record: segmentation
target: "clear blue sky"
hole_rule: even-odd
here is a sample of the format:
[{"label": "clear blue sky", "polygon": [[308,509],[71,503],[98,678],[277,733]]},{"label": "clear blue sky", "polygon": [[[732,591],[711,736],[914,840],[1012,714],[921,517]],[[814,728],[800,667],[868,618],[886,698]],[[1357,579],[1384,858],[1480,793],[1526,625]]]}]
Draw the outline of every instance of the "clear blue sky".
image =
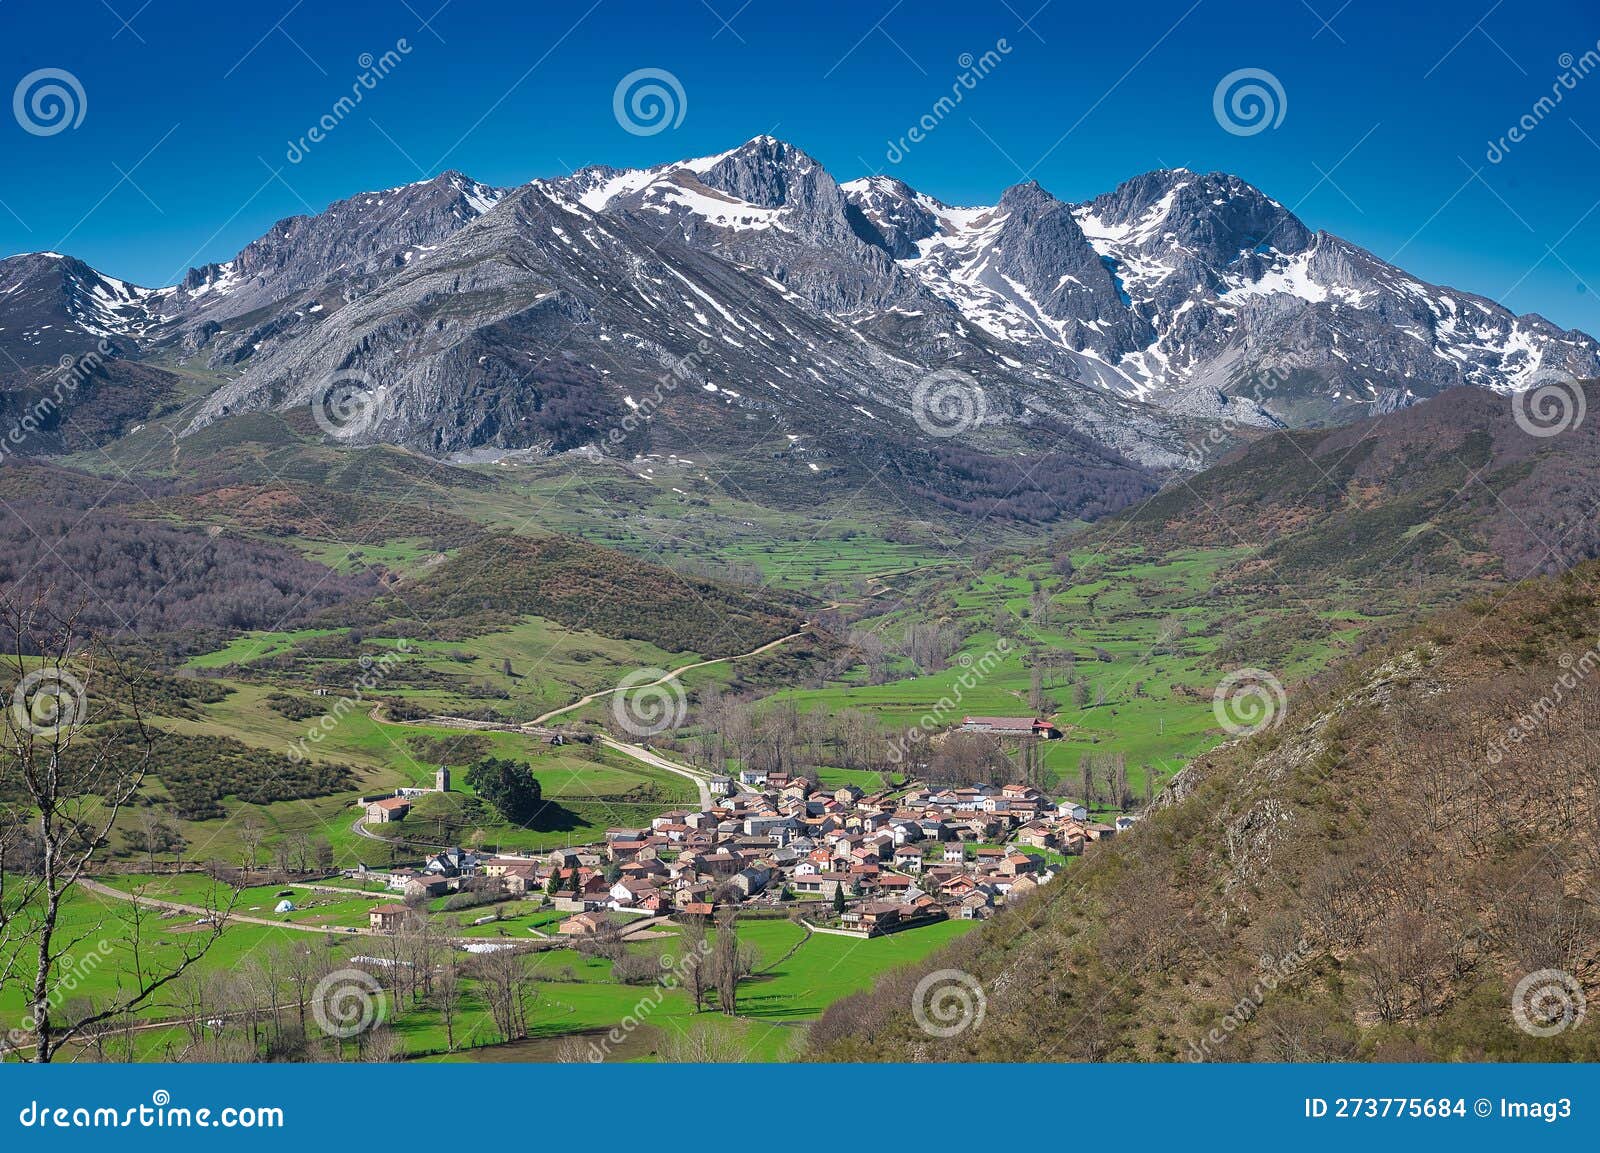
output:
[{"label": "clear blue sky", "polygon": [[[180,0],[0,0],[0,96],[37,69],[63,68],[81,84],[87,103],[79,125],[37,136],[0,112],[0,252],[60,249],[135,283],[169,283],[191,263],[226,259],[281,217],[320,209],[334,199],[456,168],[490,184],[511,184],[597,162],[634,166],[721,150],[766,131],[811,151],[841,180],[881,169],[952,203],[989,203],[1026,172],[1060,197],[1081,200],[1139,172],[1166,165],[1235,172],[1295,209],[1308,224],[1346,236],[1426,278],[1482,293],[1567,326],[1600,331],[1600,65],[1542,115],[1533,106],[1600,41],[1600,10],[1591,3],[1397,3],[1393,0],[1141,0],[1136,4],[1031,0],[804,3],[799,0],[567,0],[561,3],[421,0],[194,2]],[[652,136],[629,134],[612,113],[617,81],[641,67],[670,71],[686,93],[682,123]],[[1225,132],[1212,112],[1218,80],[1243,67],[1270,71],[1286,94],[1282,123],[1250,136]],[[980,56],[1003,38],[1011,51],[897,164],[885,154],[958,81],[963,53]],[[358,82],[364,52],[378,57],[404,39],[409,51],[298,164],[285,153]],[[1491,165],[1485,151],[1526,114],[1539,122]]]}]

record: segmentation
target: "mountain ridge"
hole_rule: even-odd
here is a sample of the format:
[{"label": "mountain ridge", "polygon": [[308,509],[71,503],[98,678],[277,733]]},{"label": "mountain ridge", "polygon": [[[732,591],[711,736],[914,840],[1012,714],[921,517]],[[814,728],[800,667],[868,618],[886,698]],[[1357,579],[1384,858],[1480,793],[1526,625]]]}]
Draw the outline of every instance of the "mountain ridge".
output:
[{"label": "mountain ridge", "polygon": [[[457,172],[340,201],[319,215],[288,217],[230,261],[193,268],[176,286],[143,290],[86,269],[116,301],[51,321],[55,346],[111,335],[120,360],[159,355],[200,360],[225,379],[188,427],[197,428],[235,412],[304,404],[337,373],[386,398],[381,417],[340,435],[433,452],[613,450],[605,435],[672,366],[688,358],[724,411],[710,423],[710,444],[727,440],[725,425],[751,423],[859,443],[881,431],[925,447],[916,389],[943,372],[983,404],[967,438],[987,453],[1024,449],[1038,423],[1058,423],[1145,469],[1189,468],[1189,447],[1208,425],[1316,425],[1399,407],[1463,384],[1516,392],[1549,375],[1600,375],[1600,343],[1531,315],[1520,317],[1481,297],[1428,285],[1340,238],[1310,230],[1281,204],[1234,175],[1167,169],[1144,173],[1080,205],[1059,200],[1033,181],[1010,187],[993,207],[953,208],[889,176],[838,182],[810,155],[765,135],[724,153],[641,169],[592,168],[510,189],[489,188]],[[638,450],[654,440],[689,446],[687,416],[704,423],[704,403],[650,413],[647,433],[621,446]],[[40,267],[0,260],[0,340]],[[10,339],[39,344],[38,320]],[[566,406],[586,414],[575,423],[551,415]]]}]

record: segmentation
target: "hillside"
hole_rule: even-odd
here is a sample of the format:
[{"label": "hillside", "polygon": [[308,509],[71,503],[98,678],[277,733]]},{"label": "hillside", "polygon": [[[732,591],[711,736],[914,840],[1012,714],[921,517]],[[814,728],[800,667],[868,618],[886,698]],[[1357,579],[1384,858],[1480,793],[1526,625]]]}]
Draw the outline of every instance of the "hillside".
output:
[{"label": "hillside", "polygon": [[399,614],[417,613],[425,621],[494,611],[514,617],[533,614],[575,629],[588,629],[606,636],[645,641],[664,649],[721,657],[741,652],[799,629],[801,620],[795,609],[801,598],[763,591],[749,591],[673,570],[578,540],[553,536],[537,539],[506,537],[471,544],[406,591],[401,604],[390,606]]},{"label": "hillside", "polygon": [[[1129,833],[1097,846],[1023,908],[995,920],[921,966],[834,1006],[811,1034],[812,1057],[828,1060],[1592,1060],[1600,1055],[1600,1032],[1591,1026],[1556,1029],[1544,1010],[1576,1007],[1600,985],[1600,840],[1596,836],[1600,697],[1594,636],[1600,628],[1600,566],[1590,565],[1446,612],[1401,640],[1291,690],[1284,723],[1195,760],[1165,791],[1156,810]],[[986,1004],[981,1019],[940,1039],[918,1028],[911,1009],[919,978],[936,969],[970,974]],[[946,1007],[973,988],[947,971],[929,982]],[[1521,1016],[1541,1035],[1514,1027],[1513,1000],[1520,996]]]},{"label": "hillside", "polygon": [[[1600,425],[1582,418],[1558,435],[1532,435],[1519,424],[1515,399],[1476,389],[1456,389],[1415,406],[1335,429],[1276,430],[1123,516],[1113,531],[1153,542],[1232,547],[1247,545],[1260,551],[1247,577],[1269,571],[1285,582],[1318,585],[1340,577],[1362,579],[1382,573],[1388,583],[1520,578],[1531,573],[1550,573],[1600,554],[1600,536],[1591,514],[1600,481]],[[1600,402],[1600,382],[1582,384],[1585,407]]]}]

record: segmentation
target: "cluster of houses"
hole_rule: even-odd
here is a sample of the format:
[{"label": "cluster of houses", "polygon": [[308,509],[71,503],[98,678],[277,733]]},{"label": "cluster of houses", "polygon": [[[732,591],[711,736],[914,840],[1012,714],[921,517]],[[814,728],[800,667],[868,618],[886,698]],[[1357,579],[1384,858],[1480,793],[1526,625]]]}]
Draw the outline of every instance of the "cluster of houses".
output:
[{"label": "cluster of houses", "polygon": [[851,785],[828,789],[799,774],[748,770],[713,783],[721,798],[708,810],[664,812],[642,828],[610,828],[602,842],[532,857],[480,856],[467,850],[447,849],[415,868],[388,871],[388,886],[410,898],[434,897],[463,887],[513,895],[543,894],[571,914],[559,931],[570,936],[601,931],[614,911],[710,916],[723,906],[789,907],[792,902],[816,902],[816,920],[845,931],[875,935],[948,918],[981,919],[1050,879],[1052,854],[1080,854],[1087,843],[1114,835],[1133,820],[1122,816],[1115,825],[1091,821],[1082,804],[1054,801],[1025,784],[867,794]]}]

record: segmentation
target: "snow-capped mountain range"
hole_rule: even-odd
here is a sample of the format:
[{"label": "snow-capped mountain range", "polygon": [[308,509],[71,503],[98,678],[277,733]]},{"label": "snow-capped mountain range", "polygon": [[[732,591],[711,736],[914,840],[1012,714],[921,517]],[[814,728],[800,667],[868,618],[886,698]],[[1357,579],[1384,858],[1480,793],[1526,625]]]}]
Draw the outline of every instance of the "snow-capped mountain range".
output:
[{"label": "snow-capped mountain range", "polygon": [[1026,451],[1032,428],[1070,429],[1085,449],[1158,467],[1182,466],[1188,444],[1221,417],[1254,424],[1336,421],[1403,405],[1461,384],[1516,392],[1547,372],[1600,376],[1600,343],[1465,292],[1428,285],[1343,239],[1309,229],[1282,205],[1234,176],[1166,170],[1143,174],[1084,204],[1063,203],[1033,182],[1008,189],[993,207],[950,207],[886,175],[838,183],[817,161],[788,143],[762,136],[726,153],[633,171],[598,167],[512,189],[492,189],[453,172],[283,221],[228,262],[196,269],[170,288],[139,289],[56,253],[0,260],[0,344],[9,354],[7,392],[24,391],[63,356],[104,340],[115,362],[192,358],[227,377],[192,420],[199,428],[238,411],[306,405],[335,373],[355,374],[385,400],[376,417],[346,434],[447,455],[526,449],[619,451],[615,425],[629,426],[620,450],[669,444],[708,449],[783,432],[779,445],[815,444],[820,457],[884,443],[927,442],[915,401],[932,373],[956,371],[982,391],[981,424],[968,433],[992,452]]}]

